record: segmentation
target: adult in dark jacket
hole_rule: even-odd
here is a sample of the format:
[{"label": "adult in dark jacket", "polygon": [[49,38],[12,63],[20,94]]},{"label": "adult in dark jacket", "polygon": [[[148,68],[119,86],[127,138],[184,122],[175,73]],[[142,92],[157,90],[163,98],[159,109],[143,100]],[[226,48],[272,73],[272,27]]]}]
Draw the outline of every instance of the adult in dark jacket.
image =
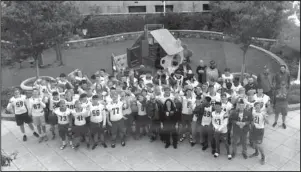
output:
[{"label": "adult in dark jacket", "polygon": [[273,81],[273,86],[274,84],[276,88],[274,89],[280,89],[281,87],[281,83],[284,82],[285,82],[287,90],[290,86],[290,74],[287,72],[286,67],[285,65],[281,65],[280,67],[280,71],[274,76]]},{"label": "adult in dark jacket", "polygon": [[233,126],[233,139],[232,148],[233,146],[232,158],[234,158],[236,154],[237,148],[237,142],[240,138],[241,139],[243,150],[242,154],[245,159],[247,159],[247,136],[250,129],[250,125],[253,120],[252,114],[252,110],[246,110],[245,108],[245,104],[243,100],[240,100],[237,105],[238,107],[238,109],[234,110],[230,116],[230,120]]},{"label": "adult in dark jacket", "polygon": [[147,103],[146,110],[147,114],[151,120],[151,125],[150,129],[151,135],[151,142],[155,140],[159,134],[160,126],[160,114],[162,114],[162,106],[163,106],[161,102],[160,101],[155,99],[155,96],[151,95],[150,99]]},{"label": "adult in dark jacket", "polygon": [[198,76],[198,82],[203,84],[204,83],[207,81],[206,78],[206,70],[207,66],[205,64],[204,66],[204,61],[202,60],[200,60],[200,64],[201,65],[197,66],[196,72]]},{"label": "adult in dark jacket", "polygon": [[165,148],[167,148],[171,145],[170,140],[172,137],[173,146],[176,150],[177,146],[178,140],[178,134],[177,130],[179,121],[179,113],[177,113],[177,109],[176,106],[171,99],[167,99],[164,104],[163,107],[163,113],[161,113],[160,120],[161,122],[162,136],[165,143]]}]

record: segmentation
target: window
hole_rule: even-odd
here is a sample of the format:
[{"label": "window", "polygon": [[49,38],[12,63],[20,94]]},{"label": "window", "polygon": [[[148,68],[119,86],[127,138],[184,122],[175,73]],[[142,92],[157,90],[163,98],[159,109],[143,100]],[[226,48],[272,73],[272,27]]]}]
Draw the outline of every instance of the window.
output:
[{"label": "window", "polygon": [[[156,5],[155,7],[155,11],[158,12],[164,12],[163,7],[163,5]],[[166,12],[173,12],[173,5],[166,5],[165,8],[166,8]]]},{"label": "window", "polygon": [[203,9],[204,11],[209,10],[210,10],[209,4],[203,4]]},{"label": "window", "polygon": [[128,9],[129,9],[129,13],[145,12],[146,12],[146,6],[129,6]]}]

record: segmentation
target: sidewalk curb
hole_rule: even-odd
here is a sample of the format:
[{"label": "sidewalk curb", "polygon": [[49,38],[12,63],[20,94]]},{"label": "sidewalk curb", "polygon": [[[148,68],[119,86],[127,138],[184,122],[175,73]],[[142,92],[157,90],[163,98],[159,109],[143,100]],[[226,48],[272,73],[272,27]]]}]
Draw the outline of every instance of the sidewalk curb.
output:
[{"label": "sidewalk curb", "polygon": [[[8,121],[15,121],[15,116],[12,114],[7,114],[3,112],[1,114],[1,120]],[[291,111],[300,110],[300,103],[296,104],[292,104],[288,106],[288,111]]]}]

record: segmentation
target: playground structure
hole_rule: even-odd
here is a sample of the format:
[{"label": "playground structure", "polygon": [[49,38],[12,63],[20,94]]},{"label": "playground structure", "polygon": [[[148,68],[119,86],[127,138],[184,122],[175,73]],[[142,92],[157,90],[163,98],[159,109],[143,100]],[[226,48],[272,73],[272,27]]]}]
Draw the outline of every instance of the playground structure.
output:
[{"label": "playground structure", "polygon": [[160,24],[147,24],[144,28],[144,32],[135,42],[131,48],[127,48],[127,53],[125,54],[115,56],[113,53],[111,58],[112,62],[112,71],[117,73],[131,69],[137,69],[143,66],[153,72],[155,71],[155,68],[161,67],[166,70],[170,73],[172,73],[176,70],[186,57],[184,57],[185,52],[183,51],[188,50],[183,48],[180,40],[175,38],[167,29],[164,29],[164,25]]}]

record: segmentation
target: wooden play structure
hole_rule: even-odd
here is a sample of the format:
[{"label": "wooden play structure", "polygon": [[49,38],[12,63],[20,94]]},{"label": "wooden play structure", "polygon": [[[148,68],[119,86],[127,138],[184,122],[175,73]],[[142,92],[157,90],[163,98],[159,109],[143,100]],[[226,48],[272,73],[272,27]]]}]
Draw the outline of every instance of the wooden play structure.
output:
[{"label": "wooden play structure", "polygon": [[161,24],[147,24],[144,28],[144,32],[135,42],[131,48],[127,48],[127,53],[125,54],[114,56],[116,55],[112,54],[112,67],[114,72],[125,71],[129,69],[137,69],[142,65],[150,70],[155,71],[155,69],[158,65],[164,69],[168,70],[169,73],[173,73],[179,66],[183,61],[184,57],[183,48],[179,39],[175,39],[173,35]]}]

